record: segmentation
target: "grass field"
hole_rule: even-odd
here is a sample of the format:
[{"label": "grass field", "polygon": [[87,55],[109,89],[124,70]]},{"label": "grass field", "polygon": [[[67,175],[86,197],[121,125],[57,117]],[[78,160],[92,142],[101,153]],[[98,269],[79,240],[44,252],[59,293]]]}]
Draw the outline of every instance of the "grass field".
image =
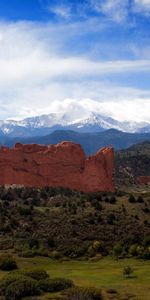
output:
[{"label": "grass field", "polygon": [[[92,286],[102,288],[104,292],[106,299],[127,299],[150,300],[150,261],[144,261],[132,259],[125,259],[117,261],[112,258],[108,257],[101,260],[99,262],[93,263],[85,261],[53,261],[48,258],[38,257],[29,259],[16,257],[20,269],[43,268],[48,272],[51,277],[63,277],[68,278],[73,280],[76,285],[83,286]],[[128,279],[124,277],[122,272],[123,268],[129,264],[134,270],[133,277]],[[116,289],[121,296],[119,297],[111,295],[108,297],[106,290],[111,288]],[[42,299],[50,299],[54,296],[48,295],[44,295]],[[2,278],[5,272],[1,272],[0,277]],[[135,297],[131,296],[135,295]]]}]

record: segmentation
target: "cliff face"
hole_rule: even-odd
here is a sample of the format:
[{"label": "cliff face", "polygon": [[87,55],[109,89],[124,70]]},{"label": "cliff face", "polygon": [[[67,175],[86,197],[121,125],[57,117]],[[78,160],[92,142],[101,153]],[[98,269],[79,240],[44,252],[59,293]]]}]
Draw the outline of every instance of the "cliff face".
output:
[{"label": "cliff face", "polygon": [[142,185],[143,184],[150,185],[150,176],[139,176],[137,179],[137,183]]},{"label": "cliff face", "polygon": [[2,147],[0,149],[0,185],[9,185],[14,184],[19,185],[39,187],[47,186],[60,187],[66,187],[85,192],[110,191],[114,191],[114,186],[112,178],[114,163],[114,152],[112,148],[103,148],[94,155],[86,158],[83,150],[79,144],[75,144],[71,142],[63,142],[57,145],[43,146],[34,144],[30,145],[24,145],[17,143],[13,149]]}]

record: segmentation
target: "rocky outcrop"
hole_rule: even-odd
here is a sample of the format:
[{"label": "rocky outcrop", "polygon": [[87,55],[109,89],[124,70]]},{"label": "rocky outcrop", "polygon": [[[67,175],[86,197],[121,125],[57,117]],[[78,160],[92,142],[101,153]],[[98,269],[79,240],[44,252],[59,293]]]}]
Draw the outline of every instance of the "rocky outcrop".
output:
[{"label": "rocky outcrop", "polygon": [[19,185],[39,187],[47,186],[60,187],[66,187],[85,192],[110,191],[114,191],[114,186],[112,177],[114,164],[114,152],[112,147],[103,148],[94,155],[86,158],[84,151],[79,144],[75,144],[71,142],[63,142],[56,145],[43,146],[34,144],[30,145],[24,145],[17,143],[13,149],[2,147],[0,149],[0,185],[10,185],[14,184]]},{"label": "rocky outcrop", "polygon": [[137,183],[143,185],[143,184],[146,185],[150,185],[150,176],[139,176],[137,179]]}]

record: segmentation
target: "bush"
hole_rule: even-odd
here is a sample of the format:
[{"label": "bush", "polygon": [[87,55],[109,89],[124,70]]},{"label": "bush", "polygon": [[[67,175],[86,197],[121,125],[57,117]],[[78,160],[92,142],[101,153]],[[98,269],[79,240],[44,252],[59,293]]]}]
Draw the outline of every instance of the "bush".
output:
[{"label": "bush", "polygon": [[123,275],[129,278],[133,272],[133,270],[131,266],[125,266],[123,270]]},{"label": "bush", "polygon": [[[96,254],[98,252],[104,252],[104,243],[101,241],[94,241],[92,245],[91,246],[91,250],[89,246],[88,251],[89,255],[91,252],[92,256]],[[92,250],[93,248],[93,252]]]},{"label": "bush", "polygon": [[25,277],[23,278],[21,278],[16,281],[13,282],[7,287],[5,295],[6,299],[7,300],[14,300],[21,299],[22,297],[38,295],[40,294],[40,289],[37,281],[33,279]]},{"label": "bush", "polygon": [[39,281],[39,284],[42,291],[47,292],[56,292],[60,291],[73,287],[74,285],[72,281],[68,279],[60,278],[55,278],[53,279],[44,279]]},{"label": "bush", "polygon": [[89,258],[89,261],[92,262],[97,262],[101,260],[102,259],[102,255],[100,254],[101,253],[97,254],[93,257]]},{"label": "bush", "polygon": [[47,257],[48,257],[48,253],[49,255],[48,250],[47,248],[43,246],[44,247],[41,247],[35,251],[36,255]]},{"label": "bush", "polygon": [[36,270],[22,271],[23,275],[24,275],[33,279],[38,280],[36,281],[43,280],[49,278],[49,276],[45,270],[39,269],[34,269]]},{"label": "bush", "polygon": [[102,246],[102,243],[99,241],[94,241],[92,246],[94,250],[98,251]]},{"label": "bush", "polygon": [[121,255],[122,251],[122,245],[119,243],[115,245],[114,244],[113,251],[114,256],[119,257]]},{"label": "bush", "polygon": [[144,207],[146,208],[143,208],[143,212],[145,213],[149,213],[150,211],[150,209],[148,207]]},{"label": "bush", "polygon": [[8,287],[13,283],[16,282],[25,282],[26,280],[27,279],[32,281],[33,279],[38,285],[38,281],[43,280],[45,280],[49,278],[48,274],[43,270],[37,269],[39,270],[34,270],[28,271],[24,270],[20,271],[14,271],[9,273],[5,276],[4,277],[0,282],[0,294],[5,295],[6,292]]},{"label": "bush", "polygon": [[142,255],[142,258],[145,259],[149,260],[150,258],[150,247],[147,247],[144,251]]},{"label": "bush", "polygon": [[131,203],[135,203],[136,201],[135,197],[133,196],[135,195],[130,195],[129,199],[127,200]]},{"label": "bush", "polygon": [[33,251],[29,249],[30,250],[24,250],[20,253],[20,257],[21,256],[25,258],[31,258],[35,256],[35,255],[34,251]]},{"label": "bush", "polygon": [[115,204],[116,202],[117,201],[115,196],[111,196],[109,200],[110,205],[111,204]]},{"label": "bush", "polygon": [[17,269],[17,264],[13,257],[9,256],[1,256],[0,259],[0,269],[6,271],[10,271],[16,269]]},{"label": "bush", "polygon": [[105,291],[109,294],[117,294],[117,291],[115,289],[111,288],[110,288]]},{"label": "bush", "polygon": [[77,287],[76,287],[69,289],[66,293],[67,299],[70,300],[101,300],[103,299],[102,294],[100,289],[93,288],[89,287],[90,288]]},{"label": "bush", "polygon": [[137,201],[139,203],[143,203],[144,201],[143,197],[142,196],[138,196]]},{"label": "bush", "polygon": [[128,251],[130,255],[135,256],[137,255],[137,249],[138,245],[136,244],[134,244],[130,246]]},{"label": "bush", "polygon": [[17,272],[12,272],[10,273],[5,276],[4,277],[0,282],[0,295],[5,295],[6,290],[8,286],[12,283],[21,279],[22,278],[23,278],[25,277]]},{"label": "bush", "polygon": [[138,245],[136,250],[137,252],[137,256],[140,258],[142,258],[144,251],[144,247],[140,245],[139,246]]},{"label": "bush", "polygon": [[143,241],[143,243],[144,247],[150,246],[150,235],[148,236],[146,236]]},{"label": "bush", "polygon": [[107,224],[112,225],[113,225],[115,220],[116,220],[115,214],[113,213],[109,213],[107,217]]},{"label": "bush", "polygon": [[61,253],[59,251],[55,250],[51,252],[49,256],[53,259],[57,259],[56,260],[61,258]]}]

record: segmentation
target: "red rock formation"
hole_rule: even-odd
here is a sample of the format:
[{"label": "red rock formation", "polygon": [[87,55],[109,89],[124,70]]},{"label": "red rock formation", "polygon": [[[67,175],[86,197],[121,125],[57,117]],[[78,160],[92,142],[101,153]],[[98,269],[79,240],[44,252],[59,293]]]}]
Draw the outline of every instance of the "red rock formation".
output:
[{"label": "red rock formation", "polygon": [[94,155],[86,159],[84,151],[79,144],[75,144],[71,142],[63,142],[56,145],[43,146],[34,144],[30,145],[24,145],[17,143],[13,149],[2,147],[0,149],[0,185],[10,185],[14,184],[19,185],[39,187],[47,186],[60,187],[66,187],[77,190],[86,192],[107,191],[114,191],[114,186],[112,177],[114,162],[114,152],[112,148],[103,148]]},{"label": "red rock formation", "polygon": [[141,176],[137,178],[137,183],[140,184],[147,184],[145,185],[150,184],[150,176]]}]

